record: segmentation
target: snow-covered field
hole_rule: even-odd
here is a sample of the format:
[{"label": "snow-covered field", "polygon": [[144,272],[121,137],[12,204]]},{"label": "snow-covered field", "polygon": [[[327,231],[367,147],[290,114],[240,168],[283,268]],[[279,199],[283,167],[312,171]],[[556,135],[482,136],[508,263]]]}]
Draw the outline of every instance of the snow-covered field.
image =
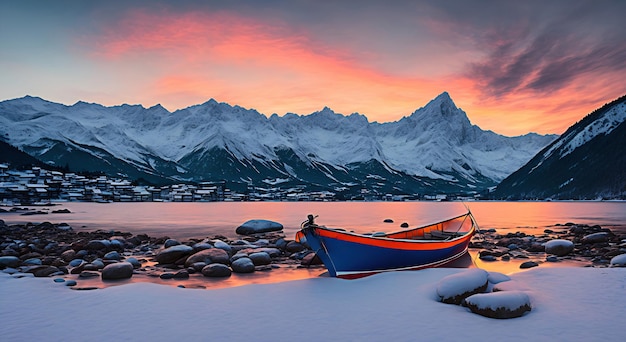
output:
[{"label": "snow-covered field", "polygon": [[511,279],[503,288],[524,291],[530,298],[533,309],[522,317],[504,320],[486,318],[472,313],[465,307],[437,302],[437,287],[442,278],[468,270],[458,269],[439,269],[381,274],[356,280],[345,280],[324,277],[271,284],[257,284],[212,290],[179,288],[149,283],[137,283],[89,291],[75,291],[49,278],[15,278],[0,272],[0,340],[5,341],[206,341],[210,340],[251,341],[528,341],[622,341],[626,335],[626,268],[570,268],[537,268],[510,275]]}]

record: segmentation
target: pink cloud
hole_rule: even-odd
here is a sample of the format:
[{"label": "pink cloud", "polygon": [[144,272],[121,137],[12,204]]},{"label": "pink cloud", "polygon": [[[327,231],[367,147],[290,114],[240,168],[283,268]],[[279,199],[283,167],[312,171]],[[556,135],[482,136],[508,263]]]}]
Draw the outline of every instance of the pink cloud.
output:
[{"label": "pink cloud", "polygon": [[[145,78],[136,91],[142,103],[161,103],[172,110],[203,102],[211,98],[256,109],[265,114],[293,112],[304,114],[317,110],[326,105],[341,113],[359,112],[368,116],[371,121],[394,121],[412,112],[443,91],[448,91],[459,107],[465,109],[473,123],[502,134],[515,135],[533,131],[541,133],[561,133],[570,125],[601,104],[599,99],[607,101],[607,95],[588,91],[594,83],[587,78],[577,78],[553,94],[538,94],[527,89],[502,94],[498,97],[485,96],[484,79],[459,71],[459,62],[453,62],[451,42],[445,43],[446,55],[438,59],[437,55],[426,54],[420,62],[432,64],[437,76],[419,77],[419,70],[389,73],[367,62],[376,59],[371,50],[365,59],[354,46],[341,46],[317,39],[313,32],[278,21],[260,20],[226,11],[176,13],[130,11],[118,22],[89,40],[93,57],[100,63],[110,63],[136,67]],[[476,60],[482,54],[464,44],[454,56]],[[606,89],[606,84],[599,84],[599,89]],[[445,64],[450,68],[446,77]],[[504,40],[493,44],[506,44]],[[399,70],[395,67],[385,70]]]}]

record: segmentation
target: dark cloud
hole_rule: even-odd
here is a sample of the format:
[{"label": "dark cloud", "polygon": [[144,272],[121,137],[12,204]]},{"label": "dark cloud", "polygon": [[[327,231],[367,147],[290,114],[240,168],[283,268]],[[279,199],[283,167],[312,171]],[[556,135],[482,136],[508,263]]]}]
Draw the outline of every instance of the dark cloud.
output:
[{"label": "dark cloud", "polygon": [[582,77],[591,74],[601,78],[604,73],[626,73],[626,27],[623,15],[626,11],[626,2],[616,2],[602,1],[592,2],[560,2],[558,7],[554,2],[547,2],[554,7],[547,8],[537,5],[530,11],[519,11],[518,14],[524,13],[535,17],[509,17],[510,22],[508,27],[502,25],[502,18],[491,21],[487,20],[481,25],[473,26],[473,30],[480,29],[484,31],[473,31],[475,41],[487,55],[483,60],[469,64],[465,75],[477,81],[485,95],[498,98],[517,91],[551,92],[568,86]]}]

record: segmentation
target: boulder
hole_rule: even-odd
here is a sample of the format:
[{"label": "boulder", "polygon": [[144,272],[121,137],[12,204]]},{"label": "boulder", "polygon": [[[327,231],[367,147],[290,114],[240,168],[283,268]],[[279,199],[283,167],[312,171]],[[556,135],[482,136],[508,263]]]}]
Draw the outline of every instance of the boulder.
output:
[{"label": "boulder", "polygon": [[75,258],[76,254],[75,250],[71,249],[69,249],[61,253],[61,257],[64,261],[69,262]]},{"label": "boulder", "polygon": [[585,235],[582,239],[582,243],[589,244],[602,243],[607,242],[609,238],[609,234],[606,232],[598,232],[600,233],[595,233],[587,235]]},{"label": "boulder", "polygon": [[205,242],[200,242],[198,243],[197,243],[192,246],[193,248],[194,253],[202,250],[209,249],[213,248],[214,247],[210,244]]},{"label": "boulder", "polygon": [[445,277],[440,280],[437,286],[437,294],[442,302],[450,304],[461,304],[464,299],[474,294],[484,292],[488,286],[488,272],[481,269],[469,269],[469,270],[450,275]]},{"label": "boulder", "polygon": [[281,251],[277,248],[271,247],[263,247],[255,250],[255,252],[263,252],[267,253],[273,258],[278,257],[281,255]]},{"label": "boulder", "polygon": [[270,256],[267,252],[254,252],[256,253],[251,253],[247,258],[251,259],[255,266],[267,265],[271,263],[272,260]]},{"label": "boulder", "polygon": [[235,260],[231,265],[233,272],[238,273],[253,273],[255,270],[255,266],[253,262],[250,258],[246,257]]},{"label": "boulder", "polygon": [[236,233],[242,235],[250,235],[270,232],[279,231],[283,230],[283,225],[279,223],[273,221],[257,219],[247,221],[238,227],[236,229]]},{"label": "boulder", "polygon": [[82,259],[74,259],[70,261],[69,264],[70,267],[78,267],[86,264],[86,261]]},{"label": "boulder", "polygon": [[185,267],[188,267],[198,262],[203,262],[207,264],[216,263],[227,264],[230,262],[229,257],[227,252],[221,249],[217,248],[208,249],[202,250],[188,257],[185,263]]},{"label": "boulder", "polygon": [[110,241],[108,240],[91,240],[86,244],[85,248],[88,250],[101,250],[110,247]]},{"label": "boulder", "polygon": [[167,248],[174,246],[182,244],[180,242],[174,239],[167,239],[164,243],[164,247]]},{"label": "boulder", "polygon": [[134,257],[130,257],[125,260],[125,261],[130,263],[132,264],[134,268],[141,268],[141,266],[142,266],[140,261]]},{"label": "boulder", "polygon": [[290,253],[295,253],[303,251],[305,249],[304,245],[301,244],[295,241],[291,241],[289,242],[288,242],[285,248],[286,251]]},{"label": "boulder", "polygon": [[570,241],[561,239],[555,239],[545,243],[545,253],[560,256],[564,256],[570,253],[574,250],[574,243]]},{"label": "boulder", "polygon": [[212,243],[214,243],[214,247],[217,248],[221,249],[225,251],[229,254],[233,253],[232,252],[232,250],[231,246],[224,242],[220,240],[216,240]]},{"label": "boulder", "polygon": [[121,255],[116,251],[112,251],[107,253],[106,253],[103,258],[106,260],[117,260],[117,261],[121,260]]},{"label": "boulder", "polygon": [[192,247],[185,245],[177,245],[167,248],[166,248],[157,254],[156,259],[159,264],[170,264],[174,263],[178,260],[192,253],[193,249]]},{"label": "boulder", "polygon": [[186,270],[180,270],[173,275],[173,279],[188,279],[189,277],[189,272]]},{"label": "boulder", "polygon": [[527,294],[521,291],[501,291],[498,292],[475,294],[465,299],[463,305],[467,307],[473,312],[483,316],[491,318],[504,319],[513,318],[522,316],[526,312],[531,311],[531,305],[530,300]]},{"label": "boulder", "polygon": [[610,264],[611,267],[626,267],[626,254],[621,254],[616,256],[615,256],[611,259]]},{"label": "boulder", "polygon": [[223,264],[215,263],[204,266],[201,271],[201,273],[206,277],[230,277],[232,273],[231,269],[227,266]]},{"label": "boulder", "polygon": [[322,260],[319,257],[316,253],[312,252],[304,256],[301,261],[301,265],[306,267],[323,264]]},{"label": "boulder", "polygon": [[102,280],[110,280],[127,279],[132,277],[133,273],[133,269],[134,269],[132,264],[128,262],[118,262],[120,263],[115,263],[105,266],[102,270]]},{"label": "boulder", "polygon": [[33,269],[31,273],[36,277],[48,277],[54,275],[61,275],[64,273],[57,268],[58,267],[50,266],[42,266],[42,267],[34,269]]}]

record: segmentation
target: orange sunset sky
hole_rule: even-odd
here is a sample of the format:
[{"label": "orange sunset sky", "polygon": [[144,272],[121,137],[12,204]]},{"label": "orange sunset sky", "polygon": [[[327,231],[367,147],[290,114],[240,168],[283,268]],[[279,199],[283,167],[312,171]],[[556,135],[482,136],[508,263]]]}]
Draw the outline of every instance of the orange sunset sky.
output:
[{"label": "orange sunset sky", "polygon": [[371,122],[399,121],[445,90],[476,126],[510,136],[531,132],[558,134],[593,110],[626,93],[626,1],[463,1],[306,1],[1,1],[0,7],[0,101],[30,95],[70,105],[80,100],[111,106],[126,103],[149,107],[159,103],[171,111],[213,99],[255,109],[266,115],[292,113],[309,114],[326,106],[346,115],[355,112],[366,115]]}]

